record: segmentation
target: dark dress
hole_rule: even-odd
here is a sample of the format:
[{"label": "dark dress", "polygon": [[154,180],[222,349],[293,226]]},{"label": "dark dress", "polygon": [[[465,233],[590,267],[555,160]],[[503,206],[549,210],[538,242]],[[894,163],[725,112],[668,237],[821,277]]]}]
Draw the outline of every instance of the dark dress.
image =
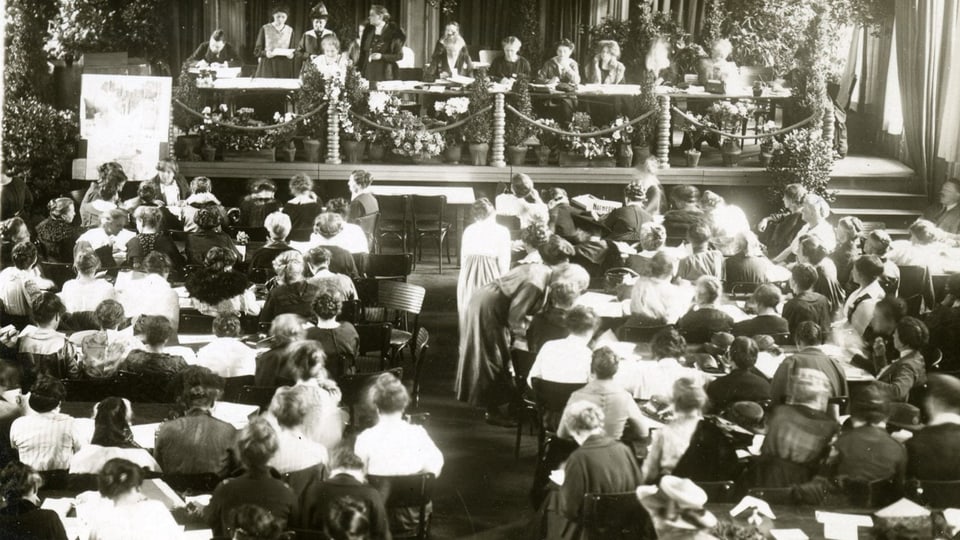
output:
[{"label": "dark dress", "polygon": [[282,204],[279,201],[248,196],[240,203],[240,222],[238,225],[242,227],[263,227],[266,216],[280,209]]},{"label": "dark dress", "polygon": [[804,224],[800,213],[796,212],[772,217],[770,222],[765,230],[759,235],[759,239],[767,248],[767,254],[771,257],[775,257],[790,245],[797,234]]},{"label": "dark dress", "polygon": [[298,503],[295,493],[280,479],[265,471],[249,471],[240,477],[227,479],[220,483],[214,491],[205,513],[207,523],[216,537],[232,537],[231,523],[233,510],[242,505],[250,504],[262,507],[285,523],[296,523],[298,518]]},{"label": "dark dress", "polygon": [[158,353],[141,350],[132,350],[120,365],[118,369],[149,376],[172,376],[186,368],[187,365],[182,356],[165,353]]},{"label": "dark dress", "polygon": [[604,218],[604,225],[611,230],[611,234],[606,239],[611,240],[620,241],[630,243],[635,243],[640,241],[640,236],[639,232],[642,225],[647,222],[653,221],[653,217],[639,205],[626,205],[613,211]]},{"label": "dark dress", "polygon": [[[319,202],[300,203],[298,204],[289,202],[284,204],[283,211],[291,218],[291,231],[304,231],[302,230],[312,231],[315,219],[321,210],[321,206]],[[309,232],[306,236],[309,237]]]},{"label": "dark dress", "polygon": [[759,335],[766,335],[773,336],[779,334],[784,334],[789,332],[789,324],[787,320],[777,315],[760,315],[750,319],[738,322],[733,325],[731,333],[735,336],[744,336],[751,337]]},{"label": "dark dress", "polygon": [[201,60],[205,61],[209,64],[218,63],[218,64],[229,63],[238,66],[242,64],[242,60],[233,45],[225,43],[223,48],[217,53],[210,52],[209,42],[205,42],[200,45],[187,60],[189,62],[198,62]]},{"label": "dark dress", "polygon": [[127,242],[127,262],[135,268],[139,268],[146,256],[155,251],[165,254],[170,258],[172,265],[172,275],[179,275],[186,264],[185,259],[169,235],[162,233],[141,233]]},{"label": "dark dress", "polygon": [[355,367],[356,360],[359,355],[359,343],[360,339],[356,328],[349,322],[343,321],[335,328],[309,328],[305,338],[319,342],[324,351],[326,359],[326,367],[332,378],[344,372],[346,368]]},{"label": "dark dress", "polygon": [[699,223],[705,223],[706,219],[702,211],[696,210],[686,210],[674,209],[665,213],[663,223],[668,238],[675,239],[686,239],[689,228]]},{"label": "dark dress", "polygon": [[815,322],[821,329],[830,328],[832,320],[832,311],[830,302],[824,295],[811,291],[805,291],[784,303],[782,314],[787,321],[791,334],[795,331],[799,324],[805,321]]},{"label": "dark dress", "polygon": [[250,255],[248,261],[248,269],[272,269],[273,260],[282,253],[288,251],[295,249],[285,242],[280,242],[273,244],[264,246]]},{"label": "dark dress", "polygon": [[32,193],[22,178],[14,177],[9,183],[0,187],[0,220],[5,220],[19,215],[24,208],[30,206],[33,201]]},{"label": "dark dress", "polygon": [[718,309],[707,307],[702,307],[698,309],[689,311],[678,320],[677,327],[689,343],[707,343],[716,332],[729,332],[733,325],[733,320],[728,314]]},{"label": "dark dress", "polygon": [[944,423],[936,425],[930,425],[916,432],[905,444],[908,456],[907,468],[906,472],[908,477],[924,480],[951,481],[960,480],[960,452],[956,452],[960,444],[960,424],[952,423]]},{"label": "dark dress", "polygon": [[726,258],[724,265],[724,274],[726,283],[765,283],[769,281],[768,277],[770,267],[775,265],[770,260],[765,257],[757,256],[747,256],[743,253],[739,253]]},{"label": "dark dress", "polygon": [[708,384],[706,392],[711,404],[711,410],[718,413],[726,409],[729,405],[741,401],[749,401],[758,402],[770,399],[771,389],[770,382],[755,368],[742,369],[738,368]]},{"label": "dark dress", "polygon": [[348,498],[361,503],[366,507],[370,538],[389,538],[389,523],[382,496],[377,489],[367,484],[362,483],[352,476],[347,474],[339,474],[325,481],[309,485],[301,495],[299,505],[300,511],[299,522],[301,527],[311,529],[322,530],[328,520],[333,503],[339,499]]},{"label": "dark dress", "polygon": [[863,481],[883,480],[893,477],[900,483],[903,481],[907,458],[906,450],[902,444],[891,437],[885,429],[869,425],[863,425],[840,435],[834,445],[838,453],[838,458],[835,472],[837,476],[843,476]]},{"label": "dark dress", "polygon": [[468,51],[465,46],[460,51],[455,61],[453,66],[450,66],[448,57],[445,49],[441,49],[440,54],[434,55],[431,59],[431,64],[424,74],[424,81],[434,81],[441,78],[442,73],[452,74],[451,68],[456,68],[458,75],[468,77],[472,76],[473,70],[473,65]]},{"label": "dark dress", "polygon": [[[399,79],[399,69],[397,62],[403,58],[403,49],[406,39],[404,31],[395,23],[387,22],[383,27],[379,36],[375,32],[375,27],[369,24],[365,26],[361,39],[360,55],[357,61],[357,68],[363,77],[373,83],[381,81]],[[380,53],[382,56],[380,60],[370,61],[369,56],[374,53]]]},{"label": "dark dress", "polygon": [[731,438],[711,419],[706,418],[700,420],[691,437],[690,444],[687,449],[678,461],[671,474],[675,476],[701,482],[731,481],[737,479],[741,470],[736,453],[736,448]]},{"label": "dark dress", "polygon": [[255,386],[268,386],[277,387],[285,385],[293,385],[296,381],[294,375],[287,369],[285,355],[286,345],[273,347],[259,354],[256,359],[255,378]]},{"label": "dark dress", "polygon": [[375,195],[365,192],[360,194],[349,203],[349,211],[348,218],[351,222],[359,218],[375,213],[379,211],[379,205]]},{"label": "dark dress", "polygon": [[39,223],[36,228],[37,238],[42,246],[46,260],[54,262],[69,263],[74,263],[73,249],[77,239],[82,233],[81,228],[58,219],[48,218]]},{"label": "dark dress", "polygon": [[305,319],[311,319],[315,317],[312,306],[314,300],[319,292],[319,288],[305,280],[293,283],[281,285],[273,289],[268,293],[260,314],[261,323],[271,322],[277,315],[289,313],[297,314]]},{"label": "dark dress", "polygon": [[503,56],[499,56],[492,61],[488,70],[488,74],[492,81],[498,81],[505,78],[517,79],[522,78],[530,79],[532,71],[528,60],[519,56],[515,62],[509,62]]},{"label": "dark dress", "polygon": [[61,520],[55,511],[41,508],[26,499],[15,499],[7,503],[4,507],[0,508],[0,530],[5,540],[67,540],[67,535]]},{"label": "dark dress", "polygon": [[526,334],[528,350],[534,356],[538,353],[543,344],[549,341],[566,338],[570,333],[565,322],[566,310],[553,306],[551,306],[533,316]]},{"label": "dark dress", "polygon": [[458,398],[473,405],[497,406],[511,399],[511,381],[507,365],[510,360],[511,335],[525,335],[526,317],[541,309],[552,270],[543,264],[533,263],[518,266],[496,281],[476,290],[470,299],[465,316],[466,326],[462,331],[461,356],[459,360],[455,388]]},{"label": "dark dress", "polygon": [[201,409],[189,409],[183,417],[161,423],[157,431],[154,456],[164,472],[182,474],[218,473],[224,464],[227,451],[235,446],[237,431],[233,425],[212,416],[208,411]]},{"label": "dark dress", "polygon": [[856,284],[851,284],[851,274],[854,261],[860,256],[861,252],[859,246],[852,242],[848,242],[843,244],[838,244],[834,252],[829,255],[834,262],[837,272],[836,278],[840,285],[847,289],[847,292],[851,292],[857,288]]},{"label": "dark dress", "polygon": [[960,369],[960,307],[946,306],[938,304],[931,313],[927,314],[926,323],[929,329],[930,345],[939,348],[943,354],[942,367],[943,371],[955,371]]},{"label": "dark dress", "polygon": [[242,258],[232,238],[226,232],[212,231],[200,231],[187,235],[185,246],[186,264],[191,265],[202,265],[207,254],[212,247],[219,247],[228,249],[237,254],[238,260]]},{"label": "dark dress", "polygon": [[254,49],[254,55],[260,60],[256,73],[257,78],[291,78],[295,76],[293,68],[293,59],[285,56],[276,56],[270,59],[265,55],[268,49],[278,48],[295,49],[293,28],[286,24],[279,32],[271,22],[260,27]]}]

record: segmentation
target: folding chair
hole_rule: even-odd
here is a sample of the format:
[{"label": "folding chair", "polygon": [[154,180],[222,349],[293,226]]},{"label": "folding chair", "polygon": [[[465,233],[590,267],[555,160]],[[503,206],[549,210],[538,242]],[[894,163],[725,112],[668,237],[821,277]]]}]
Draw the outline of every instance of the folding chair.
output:
[{"label": "folding chair", "polygon": [[414,375],[412,397],[413,405],[415,408],[419,406],[420,388],[420,383],[423,366],[425,363],[426,354],[429,348],[429,334],[426,329],[420,327],[414,347]]},{"label": "folding chair", "polygon": [[427,506],[431,503],[436,477],[430,473],[405,476],[381,476],[371,475],[367,476],[369,483],[380,491],[387,509],[394,509],[415,507],[419,509],[417,529],[415,534],[405,535],[392,534],[393,538],[409,537],[419,539],[425,539],[428,535],[430,516],[427,515]]},{"label": "folding chair", "polygon": [[[412,199],[412,212],[414,229],[416,236],[417,261],[422,260],[423,240],[432,237],[436,239],[438,250],[438,273],[442,273],[442,258],[444,247],[448,232],[452,229],[451,223],[445,221],[445,217],[447,201],[446,196],[442,195],[434,196],[426,196],[414,195]],[[446,242],[446,256],[448,264],[451,264],[449,242]]]},{"label": "folding chair", "polygon": [[583,520],[585,531],[585,540],[631,540],[639,538],[657,538],[652,519],[641,504],[635,492],[626,493],[588,493],[584,495],[583,504]]}]

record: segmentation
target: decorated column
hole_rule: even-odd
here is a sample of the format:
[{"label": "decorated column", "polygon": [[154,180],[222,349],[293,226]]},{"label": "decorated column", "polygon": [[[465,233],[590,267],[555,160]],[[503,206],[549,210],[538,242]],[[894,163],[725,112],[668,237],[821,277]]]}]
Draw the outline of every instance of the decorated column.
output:
[{"label": "decorated column", "polygon": [[833,144],[835,140],[835,114],[833,104],[830,100],[826,100],[824,107],[822,136],[824,140],[829,141]]},{"label": "decorated column", "polygon": [[491,166],[496,167],[506,167],[504,156],[505,142],[505,98],[503,92],[496,92],[494,96],[493,126]]},{"label": "decorated column", "polygon": [[659,116],[657,128],[656,149],[656,155],[661,169],[665,169],[670,168],[669,155],[671,132],[671,101],[669,95],[662,95],[658,97],[660,105]]},{"label": "decorated column", "polygon": [[329,100],[327,109],[328,121],[328,156],[325,163],[332,164],[341,164],[340,154],[339,133],[338,97],[331,95]]}]

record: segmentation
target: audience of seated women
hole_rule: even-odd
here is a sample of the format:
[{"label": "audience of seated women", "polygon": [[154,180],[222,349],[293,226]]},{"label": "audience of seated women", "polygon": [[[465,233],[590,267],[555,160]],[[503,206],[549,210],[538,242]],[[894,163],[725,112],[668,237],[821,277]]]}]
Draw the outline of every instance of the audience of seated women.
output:
[{"label": "audience of seated women", "polygon": [[306,333],[306,339],[318,342],[324,351],[327,369],[333,377],[337,377],[341,374],[356,369],[356,360],[359,356],[360,340],[358,332],[351,322],[336,320],[341,312],[343,297],[337,289],[328,289],[319,291],[312,303],[312,309],[317,318],[316,326],[308,329]]},{"label": "audience of seated women", "polygon": [[100,472],[98,482],[100,497],[96,499],[86,498],[78,498],[77,515],[83,515],[88,526],[91,539],[109,539],[134,538],[146,540],[157,540],[173,538],[181,534],[182,527],[177,524],[170,512],[161,501],[147,498],[140,491],[144,478],[144,470],[133,462],[120,458],[115,458],[108,461]]},{"label": "audience of seated women", "polygon": [[3,307],[5,318],[20,328],[26,325],[26,320],[30,312],[31,305],[40,295],[44,291],[54,288],[54,284],[50,281],[41,277],[37,268],[38,256],[36,248],[31,242],[22,242],[15,245],[12,251],[11,258],[14,265],[0,271],[0,303]]},{"label": "audience of seated women", "polygon": [[325,466],[329,458],[327,448],[308,437],[305,432],[310,408],[313,403],[310,389],[301,385],[290,387],[281,387],[275,392],[269,407],[269,418],[275,422],[274,428],[277,435],[278,449],[267,463],[270,467],[282,474],[292,473],[318,466]]},{"label": "audience of seated women", "polygon": [[306,333],[303,320],[298,316],[291,314],[282,314],[272,320],[267,344],[269,348],[258,355],[256,359],[255,380],[255,386],[271,386],[275,387],[285,384],[293,384],[297,379],[287,361],[287,352],[288,346],[305,338]]},{"label": "audience of seated women", "polygon": [[757,315],[753,318],[737,322],[732,327],[731,333],[737,336],[746,336],[767,335],[773,336],[789,333],[789,324],[787,320],[779,315],[778,308],[782,300],[781,290],[772,284],[761,284],[754,291],[751,297],[752,303],[755,307]]},{"label": "audience of seated women", "polygon": [[696,280],[695,287],[694,305],[677,322],[677,329],[692,343],[704,343],[709,341],[713,334],[720,332],[730,332],[734,322],[731,316],[720,307],[723,295],[723,287],[719,279],[711,276],[702,276]]},{"label": "audience of seated women", "polygon": [[[80,361],[84,375],[89,378],[108,378],[113,377],[122,362],[133,349],[143,349],[143,344],[133,336],[117,329],[127,321],[122,304],[114,300],[107,299],[102,301],[94,311],[94,318],[100,330],[85,333],[79,338],[80,346]],[[77,333],[71,339],[78,339]]]},{"label": "audience of seated women", "polygon": [[509,84],[521,78],[530,79],[532,72],[530,65],[526,58],[519,56],[519,52],[523,42],[514,36],[508,36],[502,40],[501,47],[503,54],[492,61],[488,70],[488,74],[492,81],[504,84]]},{"label": "audience of seated women", "polygon": [[695,290],[687,285],[676,285],[672,283],[675,273],[677,263],[673,256],[662,251],[655,254],[650,261],[649,273],[639,277],[633,285],[631,292],[629,305],[630,323],[644,325],[673,324],[687,311],[691,304]]},{"label": "audience of seated women", "polygon": [[358,275],[354,259],[348,252],[335,246],[312,247],[304,256],[304,261],[311,277],[306,280],[320,289],[334,288],[341,292],[345,300],[354,300],[359,297],[352,276]]},{"label": "audience of seated women", "polygon": [[705,220],[711,232],[711,244],[725,256],[733,255],[736,251],[735,240],[738,235],[750,233],[750,226],[746,216],[742,209],[737,206],[728,204],[723,197],[707,189],[701,196],[700,205],[704,213]]},{"label": "audience of seated women", "polygon": [[44,483],[39,473],[28,465],[17,461],[11,461],[0,473],[0,490],[2,490],[4,504],[0,508],[0,529],[14,539],[68,540],[64,526],[59,516],[54,510],[42,508],[38,492]]},{"label": "audience of seated women", "polygon": [[307,412],[302,429],[305,436],[327,448],[333,448],[340,442],[344,426],[343,415],[338,407],[341,397],[341,392],[335,381],[329,378],[325,366],[326,359],[321,344],[315,341],[304,340],[291,343],[285,353],[287,365],[295,379],[295,386],[306,388]]},{"label": "audience of seated women", "polygon": [[770,399],[771,388],[769,380],[756,368],[759,351],[757,344],[752,338],[744,336],[737,336],[729,348],[729,359],[734,367],[729,373],[709,383],[705,390],[710,402],[710,409],[715,412],[724,412],[730,405],[742,401],[762,402]]},{"label": "audience of seated women", "polygon": [[670,402],[673,385],[678,379],[685,378],[693,380],[697,385],[702,386],[708,380],[706,374],[695,368],[686,367],[683,363],[687,345],[683,336],[675,328],[667,328],[654,335],[650,344],[653,361],[642,360],[635,363],[634,380],[620,379],[637,400],[655,400],[665,404]]},{"label": "audience of seated women", "polygon": [[240,203],[240,219],[238,225],[242,227],[258,227],[263,226],[267,216],[279,210],[281,206],[280,202],[276,200],[276,186],[274,182],[265,178],[250,180],[248,193]]},{"label": "audience of seated women", "polygon": [[76,213],[73,199],[66,197],[61,197],[50,200],[47,204],[49,217],[39,223],[36,227],[37,239],[44,248],[45,258],[53,262],[71,262],[73,257],[73,247],[78,237],[83,233],[79,226],[73,224]]},{"label": "audience of seated women", "polygon": [[898,322],[894,336],[894,344],[896,349],[900,354],[899,358],[884,366],[876,375],[876,384],[885,391],[893,401],[906,401],[911,392],[926,384],[926,367],[924,358],[922,353],[926,348],[929,342],[929,331],[923,322],[913,317],[904,317]]},{"label": "audience of seated women", "polygon": [[242,329],[239,317],[232,313],[218,314],[211,323],[215,339],[198,350],[195,364],[209,369],[218,376],[226,378],[254,375],[256,367],[256,359],[257,351],[243,343],[240,339]]},{"label": "audience of seated women", "polygon": [[680,260],[677,273],[677,278],[693,282],[697,280],[702,276],[710,276],[719,279],[723,278],[724,262],[724,256],[720,251],[711,248],[711,234],[709,226],[705,223],[698,223],[688,228],[686,237],[691,249],[691,253]]},{"label": "audience of seated women", "polygon": [[166,351],[166,344],[174,333],[170,320],[161,315],[144,315],[139,318],[135,331],[141,339],[144,348],[132,350],[120,365],[118,369],[149,376],[171,376],[186,368],[188,364],[182,356],[172,354]]},{"label": "audience of seated women", "polygon": [[641,481],[642,476],[632,451],[625,445],[607,436],[604,431],[605,418],[602,409],[590,402],[577,402],[569,404],[565,418],[565,429],[579,446],[568,458],[563,467],[564,472],[562,485],[549,495],[544,505],[546,532],[544,537],[577,540],[587,538],[584,506],[585,494],[605,494],[632,492]]},{"label": "audience of seated women", "polygon": [[256,299],[255,288],[244,275],[234,270],[237,260],[234,252],[225,248],[215,247],[210,249],[206,255],[203,268],[190,274],[187,278],[185,287],[191,298],[195,308],[205,315],[214,316],[221,313],[236,313],[242,315],[258,315],[261,308]]},{"label": "audience of seated women", "polygon": [[887,295],[886,294],[879,280],[883,273],[883,264],[875,255],[863,255],[855,261],[852,274],[854,282],[860,286],[848,296],[842,308],[841,315],[854,333],[859,336],[863,334],[873,317],[873,313],[876,303]]},{"label": "audience of seated women", "polygon": [[348,179],[348,185],[351,195],[347,217],[349,221],[354,221],[359,218],[379,212],[379,205],[377,200],[370,187],[373,181],[373,175],[364,169],[357,169],[351,173]]},{"label": "audience of seated women", "polygon": [[194,221],[197,231],[187,235],[185,244],[186,264],[193,265],[202,265],[208,252],[215,247],[223,248],[234,252],[239,261],[240,254],[232,238],[226,233],[222,231],[221,227],[224,222],[215,210],[208,208],[203,208],[197,212]]},{"label": "audience of seated women", "polygon": [[266,228],[268,237],[267,242],[259,249],[248,255],[247,260],[247,267],[251,270],[272,268],[273,259],[282,253],[295,249],[286,241],[291,231],[291,221],[289,216],[278,211],[267,215],[262,224]]},{"label": "audience of seated women", "polygon": [[646,223],[653,221],[653,217],[645,210],[646,198],[646,190],[640,181],[633,181],[624,187],[624,205],[611,211],[604,219],[603,223],[611,232],[607,239],[613,241],[619,241],[632,244],[640,241],[640,228]]},{"label": "audience of seated women", "polygon": [[233,528],[234,514],[242,505],[253,504],[268,510],[274,517],[284,523],[296,523],[298,516],[298,504],[296,495],[286,484],[271,471],[268,463],[278,450],[278,440],[275,430],[265,418],[259,417],[253,419],[241,430],[236,438],[237,456],[244,470],[243,474],[237,477],[226,479],[217,486],[204,513],[207,524],[211,527],[214,537],[231,537],[235,532]]},{"label": "audience of seated women", "polygon": [[782,199],[784,210],[780,212],[764,218],[758,223],[757,228],[760,239],[767,248],[768,255],[775,256],[788,247],[804,224],[801,214],[803,202],[808,192],[806,188],[798,183],[787,185],[784,189]]},{"label": "audience of seated women", "polygon": [[837,281],[846,288],[850,285],[853,263],[861,254],[861,234],[863,230],[863,222],[855,216],[845,216],[838,220],[835,230],[837,241],[837,246],[830,256],[835,265],[837,273]]},{"label": "audience of seated women", "polygon": [[297,251],[290,250],[281,254],[273,260],[273,265],[276,272],[275,285],[268,293],[260,314],[260,322],[269,322],[277,315],[285,313],[294,313],[306,319],[313,317],[312,304],[320,289],[313,282],[304,279],[304,265],[303,256]]},{"label": "audience of seated women", "polygon": [[142,316],[147,315],[164,316],[172,326],[175,336],[179,323],[180,304],[177,293],[172,287],[168,280],[172,266],[171,262],[165,254],[157,252],[152,252],[145,257],[140,270],[146,274],[140,277],[135,275],[116,287],[121,302],[127,315],[135,323]]},{"label": "audience of seated women", "polygon": [[828,460],[829,470],[834,477],[849,479],[862,482],[872,482],[892,479],[897,490],[903,485],[907,459],[907,453],[903,445],[892,437],[886,429],[890,408],[890,398],[885,389],[875,383],[869,383],[852,395],[850,403],[850,423],[852,428],[841,432],[834,444],[834,451]]},{"label": "audience of seated women", "polygon": [[832,225],[826,220],[830,213],[830,206],[820,195],[808,194],[803,200],[802,206],[800,211],[804,224],[799,230],[787,248],[771,259],[775,262],[784,263],[796,258],[800,250],[800,241],[806,236],[813,236],[819,239],[828,254],[836,248],[836,238]]},{"label": "audience of seated women", "polygon": [[727,283],[756,283],[782,282],[790,280],[790,271],[775,264],[767,258],[757,237],[751,232],[735,235],[731,249],[734,253],[725,259],[724,266],[724,278]]},{"label": "audience of seated women", "polygon": [[63,285],[59,295],[65,306],[68,313],[91,312],[104,300],[114,300],[118,297],[113,284],[96,276],[101,267],[100,259],[93,252],[85,251],[79,251],[76,256],[73,266],[77,272],[77,278],[66,281]]},{"label": "audience of seated women", "polygon": [[941,367],[945,371],[954,371],[960,368],[960,273],[949,275],[945,288],[945,294],[943,300],[933,308],[932,312],[926,315],[926,320],[930,333],[930,345],[939,349],[943,355]]},{"label": "audience of seated women", "polygon": [[424,80],[431,81],[446,79],[458,76],[470,78],[473,74],[473,65],[465,41],[458,34],[442,38],[440,42],[443,48],[441,54],[433,56],[429,65],[424,74]]},{"label": "audience of seated women", "polygon": [[[334,533],[352,527],[358,529],[357,534],[367,534],[369,538],[389,538],[389,524],[383,498],[379,490],[366,482],[363,461],[348,447],[342,445],[331,453],[329,477],[322,482],[312,483],[306,487],[299,500],[300,512],[299,526],[307,528],[325,531],[328,535],[335,538]],[[345,510],[356,513],[362,517],[358,519],[343,519]]]},{"label": "audience of seated women", "polygon": [[818,237],[810,235],[802,238],[800,242],[800,249],[797,255],[797,262],[814,265],[818,273],[818,280],[814,287],[815,291],[828,298],[830,302],[832,311],[835,312],[839,310],[847,296],[847,292],[837,278],[837,272],[832,259],[828,257],[828,253],[822,242]]},{"label": "audience of seated women", "polygon": [[[292,197],[283,207],[283,212],[291,217],[291,229],[294,235],[305,232],[307,237],[317,215],[321,210],[321,203],[314,191],[314,182],[308,175],[301,173],[290,178],[289,187]],[[297,238],[297,240],[304,240],[307,238]]]},{"label": "audience of seated women", "polygon": [[69,341],[66,335],[56,330],[67,311],[59,297],[54,293],[42,292],[33,303],[31,311],[36,328],[21,334],[19,341],[19,349],[17,357],[24,371],[45,374],[60,379],[70,378],[75,379],[81,375],[74,344]]},{"label": "audience of seated women", "polygon": [[230,424],[212,416],[211,411],[222,394],[224,386],[224,380],[204,367],[190,366],[180,374],[180,395],[176,398],[184,411],[183,416],[163,422],[157,429],[154,456],[166,474],[187,474],[218,473],[223,469],[227,451],[235,446],[237,430]]},{"label": "audience of seated women", "polygon": [[20,243],[30,243],[31,237],[29,228],[21,217],[14,217],[0,223],[0,256],[3,260],[2,267],[5,268],[9,266],[12,259],[12,251],[15,246]]},{"label": "audience of seated women", "polygon": [[83,445],[70,459],[69,474],[98,474],[108,461],[115,458],[121,458],[131,462],[148,471],[161,473],[159,465],[150,453],[135,442],[131,428],[133,412],[129,399],[115,397],[109,397],[102,400],[94,406],[94,427],[92,436],[88,444]]},{"label": "audience of seated women", "polygon": [[[364,464],[366,474],[381,476],[400,476],[427,473],[439,476],[444,464],[443,455],[424,428],[407,422],[403,418],[403,414],[410,401],[410,396],[400,380],[390,373],[383,373],[377,377],[368,395],[370,409],[377,411],[376,424],[357,435],[354,450]],[[416,528],[418,508],[399,508],[390,510],[391,531],[395,534],[408,533]],[[433,505],[428,505],[429,512]]]},{"label": "audience of seated women", "polygon": [[138,234],[127,243],[127,264],[136,270],[140,270],[144,256],[154,251],[163,253],[169,257],[173,266],[174,275],[180,275],[186,263],[184,258],[170,236],[161,232],[162,216],[160,210],[154,207],[144,206],[137,209],[134,214]]},{"label": "audience of seated women", "polygon": [[787,403],[774,408],[767,423],[767,432],[761,448],[761,454],[753,466],[751,485],[757,487],[788,487],[806,482],[813,477],[829,453],[830,443],[839,431],[839,425],[834,417],[827,412],[827,405],[830,394],[830,383],[826,375],[814,368],[797,368],[792,379]]}]

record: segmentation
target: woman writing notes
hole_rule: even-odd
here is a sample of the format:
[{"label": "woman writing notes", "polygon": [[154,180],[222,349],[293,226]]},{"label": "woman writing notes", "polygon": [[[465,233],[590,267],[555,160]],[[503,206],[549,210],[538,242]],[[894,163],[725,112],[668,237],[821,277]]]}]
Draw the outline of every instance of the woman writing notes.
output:
[{"label": "woman writing notes", "polygon": [[198,47],[187,61],[193,63],[220,64],[226,66],[232,64],[238,66],[242,64],[242,60],[234,47],[225,41],[225,32],[221,29],[217,29],[212,33],[208,42],[202,44]]},{"label": "woman writing notes", "polygon": [[390,14],[384,6],[374,3],[369,12],[368,23],[363,31],[360,42],[360,53],[357,62],[358,69],[362,75],[372,83],[388,80],[395,80],[399,78],[399,69],[397,62],[403,57],[403,48],[406,38],[402,29],[390,20]]},{"label": "woman writing notes", "polygon": [[262,78],[293,78],[294,37],[293,29],[287,25],[288,9],[279,5],[271,10],[273,22],[264,25],[260,28],[253,53],[260,59],[255,77]]}]

